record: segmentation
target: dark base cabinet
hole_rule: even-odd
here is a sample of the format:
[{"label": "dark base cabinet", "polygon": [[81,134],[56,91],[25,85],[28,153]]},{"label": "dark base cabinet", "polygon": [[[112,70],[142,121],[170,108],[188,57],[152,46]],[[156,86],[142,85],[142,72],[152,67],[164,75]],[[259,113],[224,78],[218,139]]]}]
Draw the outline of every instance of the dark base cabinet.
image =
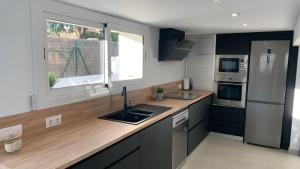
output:
[{"label": "dark base cabinet", "polygon": [[106,169],[139,169],[139,150],[137,150],[127,156],[123,159],[122,159],[116,163]]},{"label": "dark base cabinet", "polygon": [[140,169],[172,169],[172,123],[173,119],[172,116],[171,116],[147,128],[140,132]]},{"label": "dark base cabinet", "polygon": [[68,168],[70,169],[172,169],[172,138],[173,120],[172,116],[171,116],[154,124],[143,130],[139,133],[129,137],[102,151]]},{"label": "dark base cabinet", "polygon": [[[172,157],[173,135],[173,116],[170,116],[148,127],[136,134],[127,138],[104,150],[68,168],[70,169],[172,169]],[[189,106],[189,119],[188,142],[188,148],[187,153],[190,154],[206,136],[209,131],[209,111],[211,106],[212,98],[213,97],[209,96]]]},{"label": "dark base cabinet", "polygon": [[198,146],[207,135],[209,132],[205,122],[204,121],[198,125],[190,131],[189,130],[188,137],[188,155]]},{"label": "dark base cabinet", "polygon": [[138,156],[136,158],[136,154],[138,154],[139,150],[139,136],[140,135],[136,134],[132,136],[106,149],[82,161],[78,163],[73,166],[69,167],[71,169],[108,169],[106,168],[113,169],[118,169],[119,164],[124,164],[124,166],[128,166],[127,168],[123,167],[122,169],[135,169],[136,163],[137,165],[139,161]]},{"label": "dark base cabinet", "polygon": [[240,108],[225,107],[219,106],[212,106],[210,114],[211,115],[210,122],[210,130],[214,132],[222,133],[227,134],[239,136],[244,136],[245,118],[246,109]]},{"label": "dark base cabinet", "polygon": [[189,123],[188,142],[188,155],[198,146],[207,135],[209,132],[209,112],[212,102],[212,96],[209,96],[195,103],[189,107]]}]

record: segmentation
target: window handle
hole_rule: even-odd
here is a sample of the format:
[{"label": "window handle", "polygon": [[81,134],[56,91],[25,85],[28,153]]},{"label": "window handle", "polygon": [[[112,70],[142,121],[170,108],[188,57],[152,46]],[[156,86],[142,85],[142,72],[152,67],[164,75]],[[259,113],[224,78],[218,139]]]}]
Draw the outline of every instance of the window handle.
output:
[{"label": "window handle", "polygon": [[43,51],[44,57],[43,55],[45,61],[46,57],[46,50],[44,46]]}]

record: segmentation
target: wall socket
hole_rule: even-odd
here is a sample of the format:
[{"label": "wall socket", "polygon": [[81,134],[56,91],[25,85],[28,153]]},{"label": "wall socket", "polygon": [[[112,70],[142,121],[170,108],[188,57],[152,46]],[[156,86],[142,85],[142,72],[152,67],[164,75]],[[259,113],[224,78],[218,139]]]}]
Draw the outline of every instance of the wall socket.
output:
[{"label": "wall socket", "polygon": [[60,113],[59,115],[48,117],[46,119],[46,128],[48,128],[60,125],[62,122],[62,117]]}]

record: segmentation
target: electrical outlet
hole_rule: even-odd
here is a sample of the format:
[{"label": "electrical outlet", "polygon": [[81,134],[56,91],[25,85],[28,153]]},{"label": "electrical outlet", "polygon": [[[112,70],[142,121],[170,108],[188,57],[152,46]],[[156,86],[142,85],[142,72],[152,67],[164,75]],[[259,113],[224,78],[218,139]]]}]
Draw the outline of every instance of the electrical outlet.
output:
[{"label": "electrical outlet", "polygon": [[48,128],[60,125],[62,122],[62,117],[60,113],[59,115],[48,117],[46,119],[46,128]]}]

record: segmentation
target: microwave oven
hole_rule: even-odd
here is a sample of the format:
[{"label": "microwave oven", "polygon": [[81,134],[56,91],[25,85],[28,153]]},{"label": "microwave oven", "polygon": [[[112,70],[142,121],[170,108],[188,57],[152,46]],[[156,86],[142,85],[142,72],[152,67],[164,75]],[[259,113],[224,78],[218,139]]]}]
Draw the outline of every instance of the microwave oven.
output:
[{"label": "microwave oven", "polygon": [[[226,81],[247,82],[248,62],[248,55],[218,55],[216,56],[215,67],[215,79]],[[229,78],[231,79],[226,79]]]}]

